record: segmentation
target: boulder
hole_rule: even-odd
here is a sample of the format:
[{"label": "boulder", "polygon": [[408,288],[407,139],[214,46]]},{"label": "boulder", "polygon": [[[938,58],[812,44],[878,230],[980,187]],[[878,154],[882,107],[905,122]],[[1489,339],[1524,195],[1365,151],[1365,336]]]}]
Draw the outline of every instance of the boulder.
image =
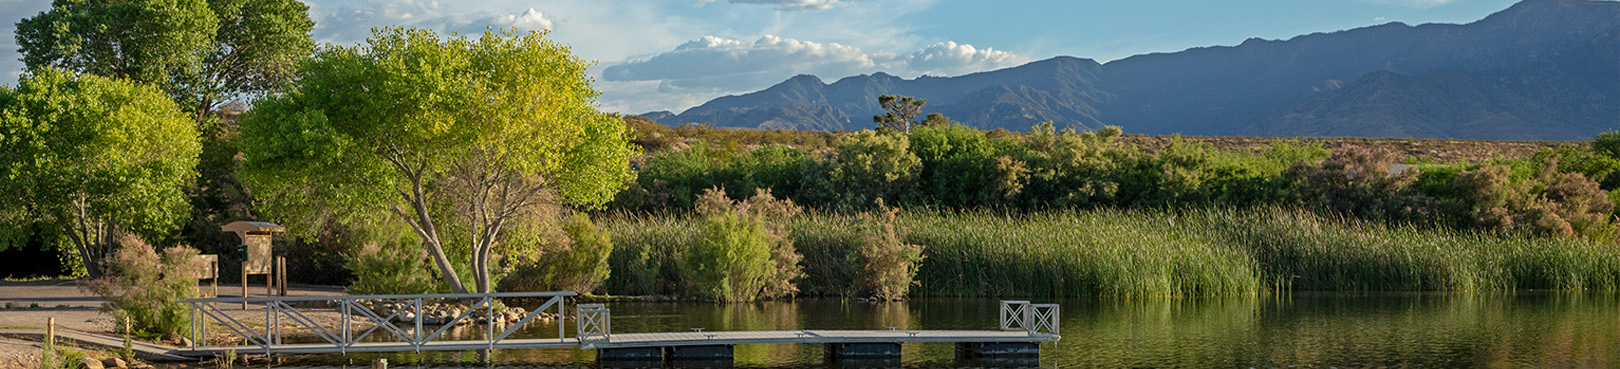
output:
[{"label": "boulder", "polygon": [[120,358],[109,358],[101,361],[103,367],[108,368],[127,368],[128,364],[124,360]]},{"label": "boulder", "polygon": [[89,358],[82,358],[80,366],[85,369],[105,369],[101,361]]}]

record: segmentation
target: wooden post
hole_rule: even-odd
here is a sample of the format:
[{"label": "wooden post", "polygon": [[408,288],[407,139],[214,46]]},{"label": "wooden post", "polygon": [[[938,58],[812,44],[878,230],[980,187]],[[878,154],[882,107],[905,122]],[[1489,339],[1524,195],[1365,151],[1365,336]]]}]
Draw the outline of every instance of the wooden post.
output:
[{"label": "wooden post", "polygon": [[126,316],[123,320],[124,324],[124,329],[123,333],[126,335],[132,334],[132,330],[130,318]]},{"label": "wooden post", "polygon": [[47,322],[46,339],[45,343],[48,348],[54,345],[55,329],[55,317],[48,317]]},{"label": "wooden post", "polygon": [[266,297],[274,296],[274,288],[276,273],[274,266],[274,257],[268,262],[270,262],[268,274],[266,274]]},{"label": "wooden post", "polygon": [[279,275],[279,285],[280,287],[279,296],[287,296],[288,285],[287,277],[286,260],[284,256],[282,257],[277,257],[277,263]]},{"label": "wooden post", "polygon": [[248,305],[245,299],[248,298],[248,274],[246,266],[248,265],[244,261],[241,266],[241,282],[242,286],[241,293],[241,297],[244,298],[242,302],[242,310],[247,310]]}]

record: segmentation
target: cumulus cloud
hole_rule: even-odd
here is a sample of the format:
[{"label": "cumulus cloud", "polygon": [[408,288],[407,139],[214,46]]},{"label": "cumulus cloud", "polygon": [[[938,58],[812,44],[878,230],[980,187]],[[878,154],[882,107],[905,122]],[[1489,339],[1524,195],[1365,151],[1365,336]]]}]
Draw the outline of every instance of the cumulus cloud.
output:
[{"label": "cumulus cloud", "polygon": [[[870,51],[847,45],[799,40],[767,35],[752,42],[709,36],[680,45],[673,50],[647,58],[635,59],[609,66],[603,72],[605,100],[618,100],[635,97],[637,101],[604,101],[604,106],[624,106],[628,109],[653,110],[667,109],[678,110],[701,103],[695,96],[711,97],[762,89],[794,75],[809,74],[820,76],[829,81],[847,76],[881,71],[903,77],[923,75],[949,76],[1026,64],[1030,59],[1013,53],[952,42],[937,43],[909,53]],[[654,82],[658,96],[649,94]],[[638,89],[634,91],[620,91],[620,87]]]},{"label": "cumulus cloud", "polygon": [[479,34],[491,29],[497,30],[511,28],[526,31],[554,28],[554,22],[541,12],[533,8],[521,9],[509,12],[469,9],[452,2],[443,4],[435,0],[390,0],[344,1],[308,2],[311,8],[311,18],[316,21],[315,33],[319,41],[347,44],[361,41],[370,36],[372,27],[385,26],[398,26],[433,29],[448,33]]},{"label": "cumulus cloud", "polygon": [[850,6],[852,3],[842,0],[730,0],[729,3],[737,4],[773,5],[777,11],[819,11]]},{"label": "cumulus cloud", "polygon": [[951,75],[975,72],[1027,63],[1031,59],[1009,52],[995,50],[991,48],[978,49],[971,45],[947,41],[929,46],[906,57],[906,66],[913,72],[931,75]]}]

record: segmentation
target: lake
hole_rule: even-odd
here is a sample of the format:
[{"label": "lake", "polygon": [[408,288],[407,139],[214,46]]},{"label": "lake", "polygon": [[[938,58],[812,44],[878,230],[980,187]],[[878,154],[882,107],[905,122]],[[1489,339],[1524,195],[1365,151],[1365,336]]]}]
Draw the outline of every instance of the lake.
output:
[{"label": "lake", "polygon": [[[1039,365],[1046,367],[1341,367],[1620,367],[1620,295],[1607,293],[1339,293],[1335,292],[1247,297],[1166,299],[1118,299],[1110,298],[1030,299],[1062,304],[1061,342],[1043,345]],[[614,333],[703,330],[896,329],[996,329],[998,300],[991,298],[952,298],[876,304],[837,299],[802,299],[797,301],[723,305],[699,303],[610,303]],[[483,362],[502,367],[596,366],[594,352],[566,349],[496,351],[491,357],[479,352],[429,352],[421,354],[282,355],[280,367],[363,365],[375,357],[386,357],[397,367],[484,366]],[[843,366],[824,360],[821,345],[745,345],[736,347],[735,367],[794,367]],[[957,361],[952,344],[906,344],[903,367],[947,367],[1035,364],[1031,362],[991,362]],[[519,332],[534,337],[555,337],[556,325],[536,323]],[[457,330],[461,337],[480,337],[479,329]]]}]

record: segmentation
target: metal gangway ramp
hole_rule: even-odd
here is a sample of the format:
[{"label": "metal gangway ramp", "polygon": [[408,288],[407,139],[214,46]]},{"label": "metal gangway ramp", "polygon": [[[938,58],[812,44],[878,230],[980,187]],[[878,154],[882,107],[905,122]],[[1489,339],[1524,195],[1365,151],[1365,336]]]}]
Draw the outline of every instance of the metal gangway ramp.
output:
[{"label": "metal gangway ramp", "polygon": [[[537,348],[576,348],[597,351],[599,360],[730,359],[733,346],[743,344],[825,344],[829,357],[899,357],[901,343],[920,342],[956,342],[959,355],[979,357],[1039,356],[1039,343],[1059,341],[1059,307],[1055,304],[1033,304],[1027,301],[1001,301],[998,330],[851,330],[727,331],[612,333],[610,308],[602,304],[578,304],[574,311],[567,311],[567,300],[577,295],[572,292],[520,292],[516,293],[257,297],[205,298],[183,300],[191,311],[191,346],[177,349],[174,354],[196,357],[218,356],[228,352],[264,354],[376,352],[403,352]],[[545,299],[544,303],[511,325],[497,319],[488,319],[464,329],[481,329],[482,338],[447,340],[438,339],[460,323],[472,321],[476,311],[482,309],[485,317],[496,315],[494,303],[501,298]],[[556,337],[512,339],[507,338],[526,324],[548,313],[558,318]],[[427,317],[426,304],[435,300],[453,300],[469,304],[453,318],[436,322]],[[264,321],[237,319],[220,307],[244,304],[263,307]],[[295,327],[306,332],[299,335],[306,342],[286,343],[283,327]],[[226,336],[227,345],[208,337],[211,324],[235,334]],[[387,302],[396,307],[378,312],[375,307]],[[575,322],[572,333],[567,329],[568,319]]]}]

